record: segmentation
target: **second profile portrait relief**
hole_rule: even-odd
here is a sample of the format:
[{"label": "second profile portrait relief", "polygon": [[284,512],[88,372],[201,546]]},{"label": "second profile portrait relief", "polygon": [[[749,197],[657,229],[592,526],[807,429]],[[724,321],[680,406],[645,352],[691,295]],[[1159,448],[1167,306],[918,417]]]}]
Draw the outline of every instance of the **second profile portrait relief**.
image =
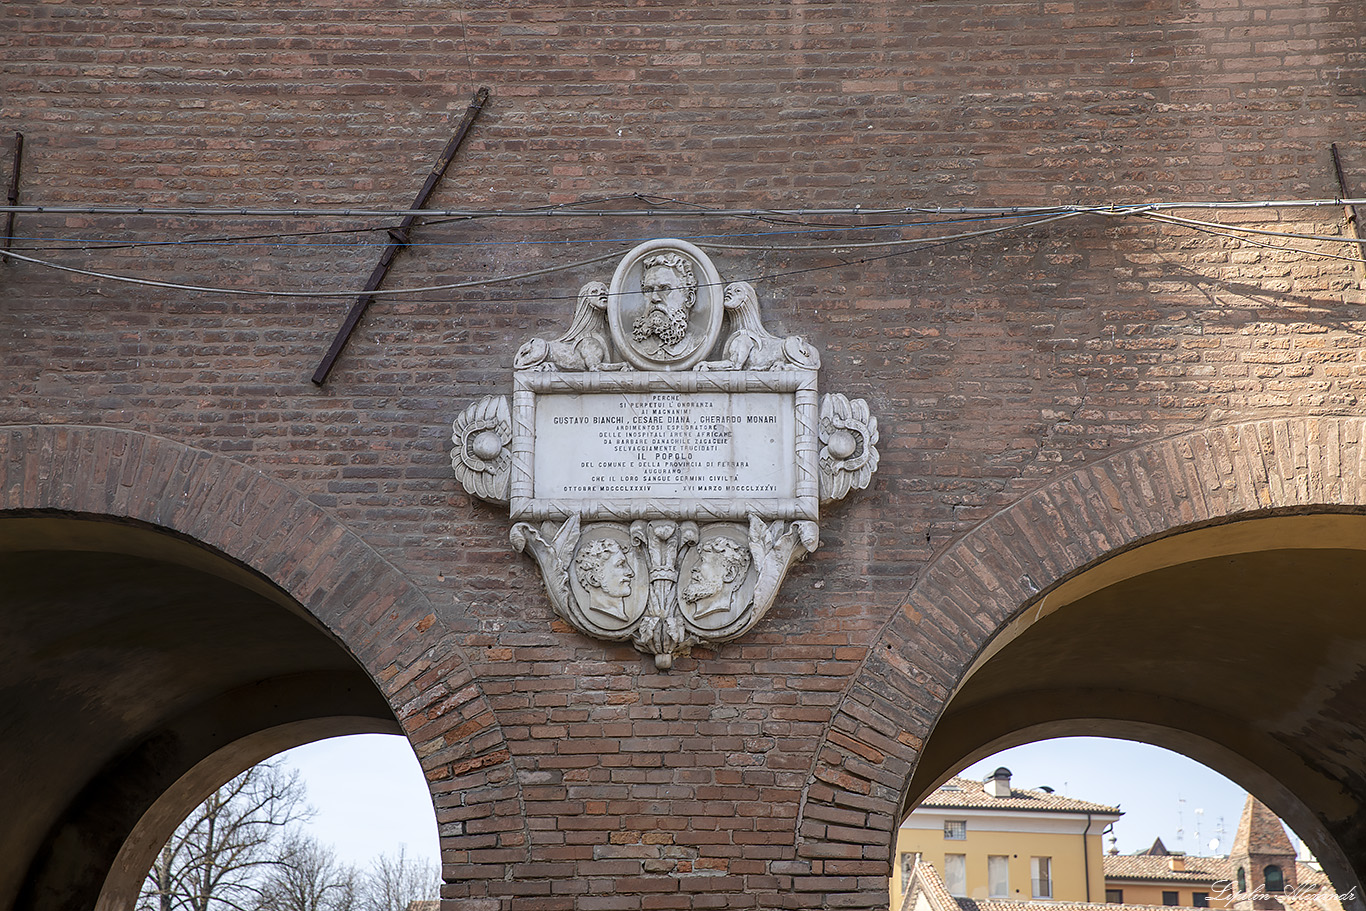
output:
[{"label": "second profile portrait relief", "polygon": [[702,528],[698,544],[687,551],[681,561],[677,594],[680,611],[690,627],[714,634],[720,632],[742,620],[748,605],[752,602],[757,574],[751,571],[753,564],[746,529],[737,525],[719,523]]},{"label": "second profile portrait relief", "polygon": [[639,619],[647,604],[649,593],[649,573],[641,556],[618,525],[602,525],[586,529],[574,554],[570,575],[572,593],[596,624],[606,629],[614,630],[626,628]]}]

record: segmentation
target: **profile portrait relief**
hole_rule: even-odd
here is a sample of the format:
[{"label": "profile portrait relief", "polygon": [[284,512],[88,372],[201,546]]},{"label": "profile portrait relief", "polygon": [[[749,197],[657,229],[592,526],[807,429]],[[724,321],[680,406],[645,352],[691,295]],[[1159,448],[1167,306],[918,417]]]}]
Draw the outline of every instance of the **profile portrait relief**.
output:
[{"label": "profile portrait relief", "polygon": [[718,625],[735,617],[745,606],[741,599],[741,589],[746,579],[751,560],[748,549],[729,537],[717,536],[701,542],[696,549],[696,560],[679,592],[681,604],[694,621],[708,620],[708,625]]},{"label": "profile portrait relief", "polygon": [[635,571],[626,547],[612,538],[598,538],[583,546],[575,557],[575,570],[578,581],[588,596],[588,608],[624,623],[632,619],[628,610],[628,603],[632,596]]}]

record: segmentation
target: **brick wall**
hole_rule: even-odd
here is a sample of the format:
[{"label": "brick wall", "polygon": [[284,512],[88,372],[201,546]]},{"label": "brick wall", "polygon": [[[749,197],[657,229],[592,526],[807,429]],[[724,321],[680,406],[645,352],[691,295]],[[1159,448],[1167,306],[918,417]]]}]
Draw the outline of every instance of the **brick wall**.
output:
[{"label": "brick wall", "polygon": [[[0,420],[12,425],[81,424],[163,439],[251,469],[355,536],[421,594],[428,641],[460,663],[506,739],[511,771],[488,781],[496,817],[439,805],[450,897],[530,907],[874,906],[884,901],[891,824],[885,799],[832,798],[905,780],[886,756],[918,746],[950,681],[920,680],[925,703],[882,750],[830,726],[915,581],[971,529],[1044,485],[1119,452],[1189,432],[1256,420],[1359,414],[1365,366],[1353,265],[1129,218],[1086,217],[861,263],[886,249],[804,252],[802,226],[743,218],[560,217],[425,224],[388,280],[396,288],[507,275],[619,252],[649,236],[707,237],[723,278],[753,280],[772,331],[804,334],[823,349],[822,388],[867,398],[883,425],[882,464],[871,488],[826,512],[821,550],[793,571],[775,608],[749,636],[656,674],[648,657],[581,637],[554,619],[534,564],[508,547],[506,513],[467,497],[448,472],[449,419],[475,397],[508,390],[512,354],[527,336],[559,334],[580,283],[610,275],[613,261],[481,288],[402,296],[373,305],[325,388],[308,382],[350,301],[221,295],[123,285],[19,263],[0,267]],[[431,205],[506,208],[606,197],[605,208],[645,209],[637,194],[702,206],[985,206],[1334,197],[1329,143],[1340,144],[1349,181],[1366,196],[1364,9],[1352,0],[826,3],[495,3],[468,9],[417,1],[310,3],[7,3],[0,136],[26,134],[20,201],[45,204],[407,206],[479,84],[493,96]],[[192,285],[318,291],[358,289],[377,257],[376,233],[102,250],[86,242],[228,237],[337,228],[336,220],[22,214],[15,249],[64,264]],[[370,665],[417,744],[447,710],[453,664],[388,654]],[[1276,230],[1340,234],[1340,208],[1218,212],[1218,218]],[[423,756],[431,778],[491,774],[438,751]],[[983,226],[867,230],[843,239],[880,241]],[[956,646],[968,655],[991,630],[950,615]],[[309,605],[348,637],[347,605],[323,599]],[[934,633],[909,630],[898,650],[935,653]],[[831,770],[858,761],[880,772],[858,779]]]}]

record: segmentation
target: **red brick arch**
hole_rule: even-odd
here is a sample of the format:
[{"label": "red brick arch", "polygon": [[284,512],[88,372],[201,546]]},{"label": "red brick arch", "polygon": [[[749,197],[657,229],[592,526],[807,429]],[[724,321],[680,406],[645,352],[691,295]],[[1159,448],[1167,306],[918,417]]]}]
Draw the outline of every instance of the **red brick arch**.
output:
[{"label": "red brick arch", "polygon": [[1195,431],[1120,453],[1050,482],[995,515],[958,540],[928,566],[884,628],[846,691],[817,752],[799,817],[798,852],[810,865],[839,855],[834,849],[862,845],[864,859],[886,859],[916,761],[942,710],[982,649],[1025,607],[1058,584],[1120,551],[1198,526],[1262,514],[1356,508],[1366,505],[1366,421],[1356,418],[1310,417],[1263,421]]},{"label": "red brick arch", "polygon": [[[480,820],[495,824],[495,809],[521,800],[503,732],[458,645],[421,589],[343,524],[290,487],[232,459],[149,434],[102,427],[56,425],[0,427],[0,515],[53,513],[136,522],[190,539],[258,573],[296,601],[331,632],[371,676],[418,752],[436,805],[447,876],[459,880],[464,851],[481,845]],[[525,854],[525,831],[520,840],[506,832],[501,844],[515,847],[508,855]]]}]

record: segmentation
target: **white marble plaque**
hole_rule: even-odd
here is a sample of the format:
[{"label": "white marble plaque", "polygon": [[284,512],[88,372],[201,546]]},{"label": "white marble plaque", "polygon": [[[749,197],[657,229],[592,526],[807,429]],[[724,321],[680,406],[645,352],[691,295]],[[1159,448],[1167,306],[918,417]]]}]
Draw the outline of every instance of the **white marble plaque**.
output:
[{"label": "white marble plaque", "polygon": [[519,519],[562,519],[575,514],[585,521],[642,519],[747,520],[750,514],[812,520],[818,513],[818,496],[815,371],[632,372],[628,371],[569,372],[525,370],[515,373],[510,500],[512,515]]},{"label": "white marble plaque", "polygon": [[609,284],[594,280],[581,285],[569,327],[558,336],[529,338],[515,353],[512,397],[489,395],[465,408],[452,422],[451,468],[470,494],[509,507],[511,544],[537,561],[553,611],[577,631],[604,641],[628,641],[665,670],[695,645],[727,643],[751,630],[772,606],[790,566],[819,547],[819,507],[868,486],[877,465],[878,426],[866,402],[834,393],[817,397],[820,352],[798,335],[773,335],[763,326],[758,292],[747,281],[724,283],[704,251],[679,239],[645,241],[626,254]]},{"label": "white marble plaque", "polygon": [[537,400],[534,425],[536,441],[533,469],[533,495],[539,499],[581,498],[608,499],[654,498],[727,499],[738,497],[791,498],[796,496],[796,436],[794,395],[790,393],[642,392],[541,396]]}]

